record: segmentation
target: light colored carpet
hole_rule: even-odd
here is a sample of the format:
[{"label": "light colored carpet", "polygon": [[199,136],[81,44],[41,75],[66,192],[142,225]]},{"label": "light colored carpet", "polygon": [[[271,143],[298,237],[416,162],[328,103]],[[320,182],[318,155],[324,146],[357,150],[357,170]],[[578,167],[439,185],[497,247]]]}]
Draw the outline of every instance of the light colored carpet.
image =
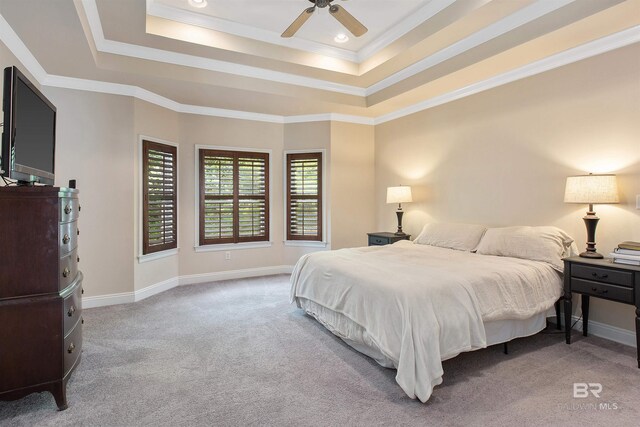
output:
[{"label": "light colored carpet", "polygon": [[[35,425],[339,425],[603,425],[612,426],[637,425],[640,418],[640,371],[636,366],[635,349],[593,337],[585,338],[575,332],[573,345],[566,345],[562,334],[541,334],[511,342],[509,355],[502,354],[502,345],[461,355],[444,363],[445,378],[426,405],[408,398],[394,381],[395,370],[385,369],[346,345],[293,305],[288,304],[288,276],[275,276],[177,288],[139,303],[86,310],[83,360],[68,385],[69,410],[57,412],[50,393],[34,394],[15,402],[0,402],[0,425]],[[573,382],[602,383],[601,398],[573,399]]]}]

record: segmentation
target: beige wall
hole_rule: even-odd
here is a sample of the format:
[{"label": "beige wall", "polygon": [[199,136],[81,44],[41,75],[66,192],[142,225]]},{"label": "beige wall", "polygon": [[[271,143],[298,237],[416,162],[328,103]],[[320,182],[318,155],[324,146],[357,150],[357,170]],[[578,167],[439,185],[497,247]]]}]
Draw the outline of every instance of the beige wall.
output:
[{"label": "beige wall", "polygon": [[[600,253],[608,253],[622,240],[640,240],[640,210],[635,210],[635,195],[640,193],[640,44],[625,48],[377,126],[376,131],[376,199],[378,228],[392,230],[395,226],[394,206],[384,204],[386,186],[402,184],[413,185],[414,203],[406,204],[405,231],[415,236],[426,221],[480,223],[492,226],[549,224],[561,227],[573,236],[581,249],[585,247],[586,234],[582,218],[587,206],[563,204],[564,185],[566,176],[588,172],[617,174],[619,178],[621,204],[596,206],[596,211],[601,218],[596,239]],[[633,307],[593,300],[591,319],[633,330]]]},{"label": "beige wall", "polygon": [[332,159],[330,171],[332,185],[330,189],[331,199],[331,229],[332,249],[338,249],[348,247],[367,246],[367,232],[375,231],[375,219],[374,188],[375,184],[374,157],[374,126],[353,124],[340,122],[331,122],[331,155]]},{"label": "beige wall", "polygon": [[134,271],[132,257],[132,248],[134,244],[134,169],[133,165],[134,149],[131,139],[133,132],[133,102],[132,98],[87,92],[45,87],[43,91],[57,108],[56,185],[65,187],[70,179],[76,179],[82,208],[78,223],[80,231],[78,251],[81,261],[79,265],[85,276],[84,284],[85,296],[92,296],[133,291]]}]

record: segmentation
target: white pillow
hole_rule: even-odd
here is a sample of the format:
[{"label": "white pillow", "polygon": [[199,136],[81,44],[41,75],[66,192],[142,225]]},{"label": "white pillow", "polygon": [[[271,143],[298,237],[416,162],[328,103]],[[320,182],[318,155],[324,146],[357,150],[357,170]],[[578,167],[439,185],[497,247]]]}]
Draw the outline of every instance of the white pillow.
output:
[{"label": "white pillow", "polygon": [[532,227],[528,226],[515,226],[517,227],[490,228],[486,231],[477,248],[477,254],[504,256],[534,260],[548,263],[561,272],[563,271],[562,257],[570,256],[573,240],[569,235],[557,227],[549,226]]},{"label": "white pillow", "polygon": [[476,248],[486,230],[486,226],[471,224],[441,223],[432,223],[424,226],[422,231],[414,241],[414,243],[466,251],[471,251]]}]

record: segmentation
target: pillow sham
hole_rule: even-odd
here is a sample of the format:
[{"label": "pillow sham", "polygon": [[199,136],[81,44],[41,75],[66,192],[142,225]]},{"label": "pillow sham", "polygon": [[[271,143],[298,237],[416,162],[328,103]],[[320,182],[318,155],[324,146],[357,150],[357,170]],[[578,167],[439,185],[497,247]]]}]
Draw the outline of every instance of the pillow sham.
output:
[{"label": "pillow sham", "polygon": [[561,229],[553,226],[540,226],[536,227],[526,226],[515,226],[517,227],[489,228],[482,238],[477,248],[477,253],[487,255],[505,256],[545,262],[550,264],[557,270],[562,273],[564,266],[561,258],[571,255],[573,239]]},{"label": "pillow sham", "polygon": [[476,248],[486,230],[485,226],[473,224],[443,223],[431,223],[425,225],[413,243],[434,246],[465,251],[471,251]]}]

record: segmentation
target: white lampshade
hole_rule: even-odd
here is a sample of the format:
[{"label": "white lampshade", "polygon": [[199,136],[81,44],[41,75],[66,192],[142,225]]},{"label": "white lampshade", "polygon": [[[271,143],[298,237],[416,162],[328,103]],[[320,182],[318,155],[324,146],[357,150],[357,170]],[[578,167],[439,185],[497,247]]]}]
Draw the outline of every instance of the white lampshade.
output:
[{"label": "white lampshade", "polygon": [[591,175],[572,176],[567,178],[564,199],[564,203],[600,204],[619,203],[617,183],[615,175]]},{"label": "white lampshade", "polygon": [[412,202],[412,198],[411,187],[407,186],[399,186],[395,187],[387,187],[387,194],[386,203],[401,203]]}]

